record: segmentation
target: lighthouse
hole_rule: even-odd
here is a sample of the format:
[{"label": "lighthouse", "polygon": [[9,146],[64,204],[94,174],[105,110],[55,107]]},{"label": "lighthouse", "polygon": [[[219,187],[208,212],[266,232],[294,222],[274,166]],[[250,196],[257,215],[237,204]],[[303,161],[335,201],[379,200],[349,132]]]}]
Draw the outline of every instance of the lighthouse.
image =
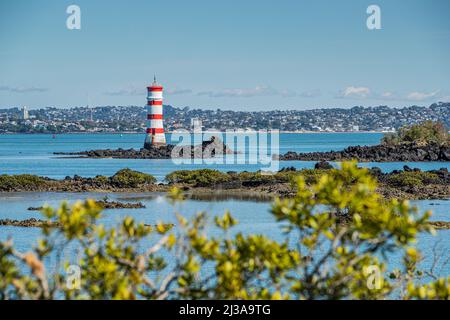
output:
[{"label": "lighthouse", "polygon": [[151,149],[152,147],[165,145],[166,142],[163,125],[163,87],[156,82],[156,75],[152,84],[152,85],[147,87],[148,94],[147,95],[147,123],[146,136],[144,146],[145,149]]}]

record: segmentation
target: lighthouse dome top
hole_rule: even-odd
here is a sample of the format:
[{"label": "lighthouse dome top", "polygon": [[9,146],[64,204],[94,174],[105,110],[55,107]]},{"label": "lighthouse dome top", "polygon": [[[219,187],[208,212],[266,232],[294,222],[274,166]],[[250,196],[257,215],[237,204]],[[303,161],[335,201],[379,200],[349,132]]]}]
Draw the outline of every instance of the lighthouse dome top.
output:
[{"label": "lighthouse dome top", "polygon": [[154,76],[154,80],[152,84],[146,88],[150,91],[162,91],[163,89],[162,85],[158,84],[156,80],[156,76]]}]

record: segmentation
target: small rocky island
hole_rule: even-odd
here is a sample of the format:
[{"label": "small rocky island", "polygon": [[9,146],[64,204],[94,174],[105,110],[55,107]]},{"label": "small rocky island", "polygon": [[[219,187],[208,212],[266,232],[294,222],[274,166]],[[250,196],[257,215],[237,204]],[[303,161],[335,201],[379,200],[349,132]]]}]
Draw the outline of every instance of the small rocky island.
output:
[{"label": "small rocky island", "polygon": [[[69,177],[59,180],[26,174],[20,175],[0,175],[0,192],[168,192],[174,185],[192,196],[208,197],[221,192],[224,196],[235,195],[263,199],[272,199],[277,196],[287,198],[295,196],[296,191],[291,182],[298,176],[302,176],[308,185],[315,182],[334,167],[329,163],[323,162],[316,164],[314,169],[302,169],[298,170],[292,167],[282,169],[270,175],[263,174],[259,171],[255,172],[224,172],[209,169],[189,170],[179,170],[168,174],[165,178],[165,184],[159,183],[152,175],[127,169],[123,169],[111,176],[82,177],[78,176]],[[406,166],[401,170],[397,170],[387,173],[378,168],[369,168],[369,173],[377,180],[379,185],[378,192],[388,199],[450,199],[450,174],[447,168],[436,170],[424,171]],[[110,208],[131,207],[131,205],[108,202],[99,203]],[[133,207],[138,208],[142,205],[133,203]],[[41,208],[30,208],[37,210]]]},{"label": "small rocky island", "polygon": [[138,150],[134,149],[116,149],[94,150],[78,152],[56,152],[53,154],[57,155],[72,156],[78,158],[106,158],[129,159],[162,159],[185,158],[189,159],[196,158],[212,158],[229,154],[237,154],[232,150],[218,138],[213,136],[210,140],[203,141],[201,145],[194,146],[190,145],[174,145],[170,144],[157,146],[157,145],[147,148],[142,148]]},{"label": "small rocky island", "polygon": [[450,137],[448,128],[442,123],[430,121],[401,128],[398,132],[386,134],[382,139],[380,145],[370,146],[351,146],[341,151],[303,153],[289,152],[278,157],[280,160],[323,161],[338,161],[351,160],[355,159],[360,162],[409,162],[450,161]]},{"label": "small rocky island", "polygon": [[[144,204],[141,202],[131,203],[127,203],[116,201],[111,201],[107,199],[104,199],[100,200],[96,200],[96,204],[103,208],[104,209],[137,209],[146,208]],[[30,207],[26,210],[33,211],[40,211],[44,209],[44,207]]]},{"label": "small rocky island", "polygon": [[341,161],[355,159],[361,162],[418,162],[441,161],[450,161],[450,146],[436,144],[420,145],[411,142],[411,144],[389,145],[361,146],[351,146],[341,151],[318,152],[306,153],[287,152],[286,154],[280,156],[279,159],[283,161],[295,160],[306,161]]},{"label": "small rocky island", "polygon": [[34,218],[30,218],[30,219],[23,220],[5,219],[0,219],[0,226],[5,226],[24,227],[37,227],[41,228],[48,227],[58,227],[62,226],[58,223]]}]

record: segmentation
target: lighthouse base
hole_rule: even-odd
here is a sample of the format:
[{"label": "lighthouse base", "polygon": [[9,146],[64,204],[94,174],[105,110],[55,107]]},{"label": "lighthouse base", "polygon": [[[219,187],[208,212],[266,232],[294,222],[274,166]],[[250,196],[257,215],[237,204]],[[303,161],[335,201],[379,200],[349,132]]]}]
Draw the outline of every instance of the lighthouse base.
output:
[{"label": "lighthouse base", "polygon": [[144,149],[150,150],[151,149],[156,147],[166,146],[166,142],[165,135],[163,134],[156,134],[152,135],[147,135],[145,139],[144,145]]},{"label": "lighthouse base", "polygon": [[149,150],[161,147],[167,146],[167,144],[163,143],[144,143],[144,149]]}]

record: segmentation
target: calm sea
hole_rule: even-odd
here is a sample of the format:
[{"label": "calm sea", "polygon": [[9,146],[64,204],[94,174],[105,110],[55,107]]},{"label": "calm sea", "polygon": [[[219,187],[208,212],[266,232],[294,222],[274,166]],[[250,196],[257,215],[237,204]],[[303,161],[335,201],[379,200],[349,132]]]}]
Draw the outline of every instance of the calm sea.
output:
[{"label": "calm sea", "polygon": [[[52,152],[72,152],[99,149],[134,148],[138,149],[142,147],[144,138],[143,134],[68,134],[58,135],[54,138],[50,135],[0,135],[0,174],[17,174],[26,173],[47,176],[53,178],[63,178],[68,175],[78,175],[86,177],[92,177],[98,175],[111,175],[125,167],[152,174],[160,181],[164,180],[165,175],[175,170],[186,169],[196,169],[206,167],[227,171],[255,171],[261,169],[264,165],[246,163],[234,164],[187,164],[179,165],[170,160],[114,159],[71,159],[55,156]],[[283,154],[289,151],[304,152],[339,150],[352,145],[374,145],[379,143],[382,135],[378,133],[322,133],[318,134],[280,134],[279,153]],[[360,164],[364,166],[377,166],[386,171],[400,169],[406,164],[426,170],[444,167],[450,168],[450,162],[444,163],[432,163],[368,163]],[[278,166],[282,167],[293,166],[297,168],[312,168],[316,162],[284,161]],[[167,140],[171,142],[171,135],[167,134]],[[247,150],[239,150],[244,156]]]},{"label": "calm sea", "polygon": [[[26,173],[58,178],[76,174],[87,177],[98,175],[111,175],[121,169],[126,167],[152,174],[162,181],[167,173],[175,170],[203,168],[206,164],[190,165],[176,165],[170,160],[87,159],[70,159],[53,156],[53,152],[71,152],[95,149],[140,148],[145,137],[141,134],[65,134],[54,137],[50,135],[0,135],[0,174],[15,174]],[[221,201],[200,201],[188,200],[179,205],[176,210],[188,216],[200,211],[206,211],[216,215],[222,215],[227,208],[240,222],[236,229],[245,233],[258,233],[267,235],[275,239],[281,239],[281,230],[270,214],[270,203],[231,200]],[[289,151],[303,152],[340,150],[351,145],[374,145],[379,143],[383,134],[369,133],[327,133],[325,134],[280,134],[280,154]],[[30,207],[37,207],[47,203],[56,206],[64,199],[71,201],[90,197],[100,199],[106,194],[94,193],[0,193],[0,218],[23,219],[40,216],[39,212],[26,210]],[[161,221],[169,222],[174,221],[174,209],[161,194],[149,193],[145,194],[109,194],[110,198],[126,201],[142,201],[148,208],[142,209],[104,210],[102,222],[108,225],[114,224],[127,215],[133,216],[138,220],[151,224]],[[436,236],[425,234],[419,235],[418,245],[424,253],[425,259],[423,263],[425,267],[431,264],[433,248],[437,247],[440,255],[447,258],[450,254],[450,230],[436,232]],[[11,235],[20,251],[28,250],[40,235],[40,230],[35,228],[0,227],[0,240],[5,240]],[[450,201],[441,200],[437,201],[414,201],[421,211],[430,210],[434,212],[433,219],[449,221]],[[405,164],[426,170],[445,167],[450,169],[450,163],[365,163],[364,166],[377,166],[386,171],[402,168]],[[227,171],[257,171],[262,166],[255,164],[222,165],[216,164],[207,167]],[[280,167],[292,166],[299,168],[312,168],[315,162],[281,162]],[[389,258],[390,267],[396,267],[402,259],[394,252]],[[441,271],[441,275],[450,275],[450,265],[445,265]],[[167,135],[169,142],[172,135]],[[217,231],[211,228],[213,234]]]}]

